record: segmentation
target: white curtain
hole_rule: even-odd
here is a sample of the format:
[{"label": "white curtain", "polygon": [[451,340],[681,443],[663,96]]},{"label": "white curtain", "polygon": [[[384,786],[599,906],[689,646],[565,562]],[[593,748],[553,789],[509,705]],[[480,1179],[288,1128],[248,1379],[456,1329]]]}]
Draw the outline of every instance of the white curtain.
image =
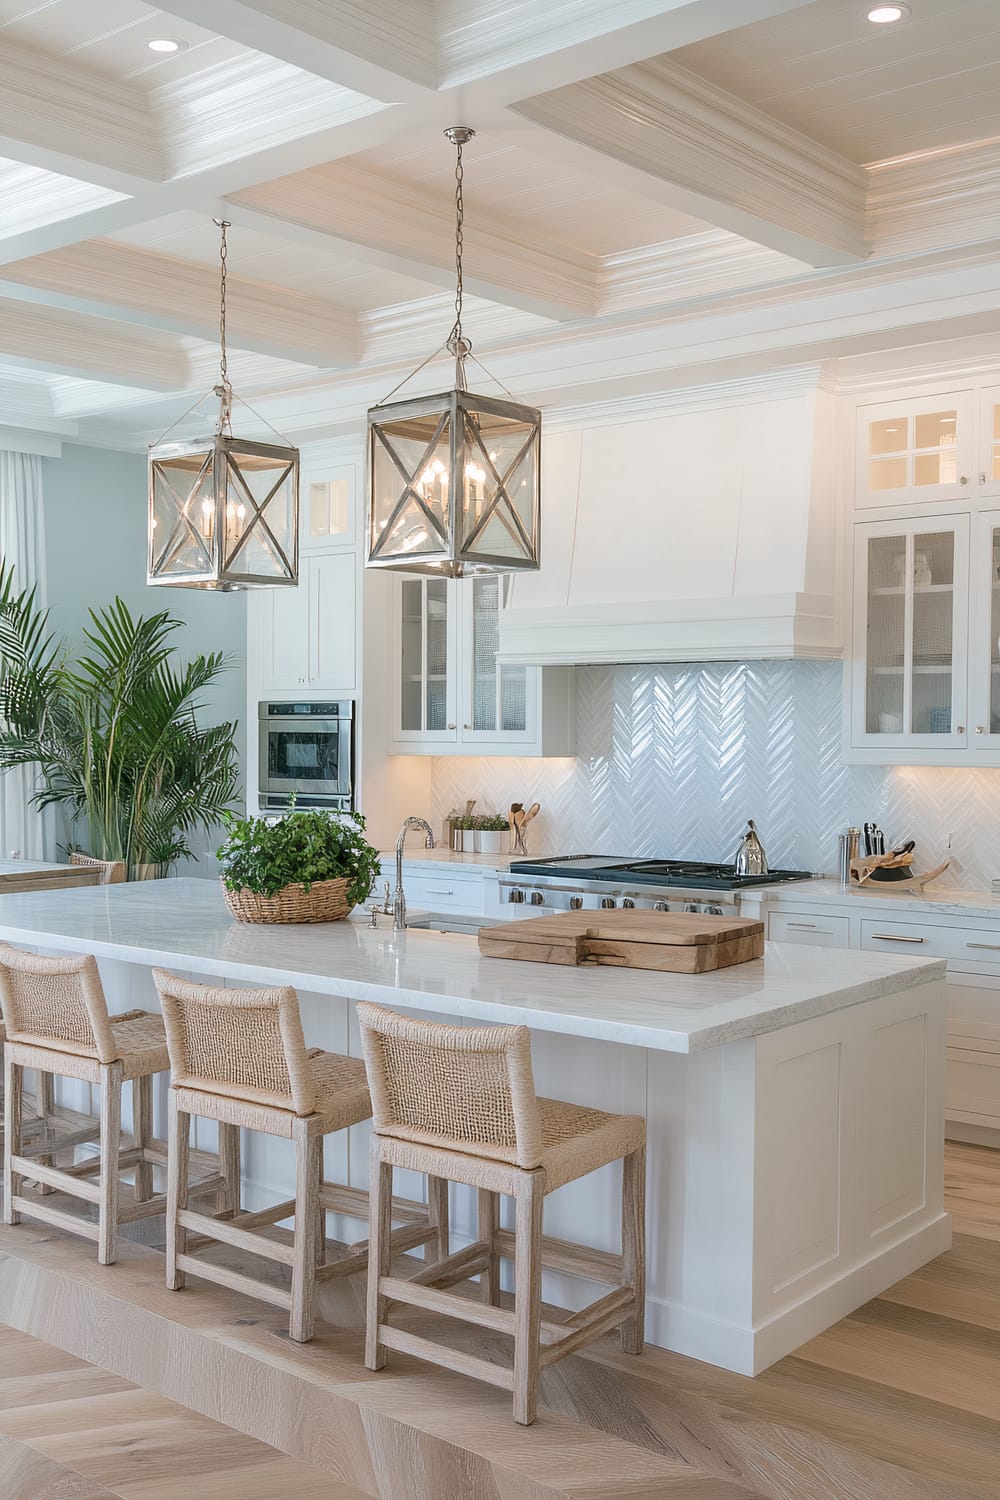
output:
[{"label": "white curtain", "polygon": [[[46,604],[45,547],[41,459],[33,455],[0,451],[0,554],[8,566],[14,565],[17,589],[37,585],[39,603]],[[43,818],[29,801],[36,784],[37,770],[32,767],[17,767],[0,774],[0,858],[7,860],[15,850],[24,859],[44,858]]]}]

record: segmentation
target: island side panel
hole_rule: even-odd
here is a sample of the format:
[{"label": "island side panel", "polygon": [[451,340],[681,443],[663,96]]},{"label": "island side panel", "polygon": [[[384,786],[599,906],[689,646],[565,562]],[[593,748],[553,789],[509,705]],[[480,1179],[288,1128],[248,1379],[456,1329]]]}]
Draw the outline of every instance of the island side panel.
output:
[{"label": "island side panel", "polygon": [[753,1333],[755,1374],[943,1251],[951,1244],[950,1218],[943,1209],[945,986],[935,980],[757,1038]]}]

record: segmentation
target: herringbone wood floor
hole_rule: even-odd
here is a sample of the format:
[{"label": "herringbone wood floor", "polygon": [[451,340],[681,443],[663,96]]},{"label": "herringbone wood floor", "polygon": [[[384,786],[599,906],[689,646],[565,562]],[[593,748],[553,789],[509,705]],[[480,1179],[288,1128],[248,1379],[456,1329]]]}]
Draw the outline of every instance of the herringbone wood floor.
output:
[{"label": "herringbone wood floor", "polygon": [[[651,1348],[639,1360],[622,1354],[611,1338],[545,1373],[540,1421],[531,1431],[513,1427],[504,1394],[395,1355],[384,1373],[371,1376],[360,1364],[359,1321],[360,1291],[346,1286],[323,1308],[328,1322],[312,1346],[290,1346],[276,1310],[201,1283],[182,1294],[165,1293],[153,1253],[130,1248],[116,1268],[93,1268],[91,1246],[27,1227],[0,1232],[0,1254],[72,1275],[79,1290],[37,1316],[54,1340],[72,1323],[77,1345],[91,1338],[120,1369],[135,1355],[138,1310],[151,1310],[161,1349],[142,1382],[156,1385],[159,1365],[176,1368],[192,1328],[216,1342],[173,1393],[211,1410],[220,1386],[209,1351],[253,1352],[265,1376],[227,1418],[299,1456],[301,1463],[107,1372],[11,1332],[0,1348],[0,1496],[8,1500],[95,1500],[113,1494],[144,1500],[310,1497],[378,1497],[382,1500],[627,1500],[1000,1500],[1000,1152],[951,1144],[947,1153],[948,1197],[957,1230],[954,1248],[752,1381]],[[454,1337],[500,1360],[507,1352],[472,1330]],[[128,1294],[134,1313],[112,1315],[110,1298]],[[97,1319],[85,1296],[92,1284],[101,1296]]]}]

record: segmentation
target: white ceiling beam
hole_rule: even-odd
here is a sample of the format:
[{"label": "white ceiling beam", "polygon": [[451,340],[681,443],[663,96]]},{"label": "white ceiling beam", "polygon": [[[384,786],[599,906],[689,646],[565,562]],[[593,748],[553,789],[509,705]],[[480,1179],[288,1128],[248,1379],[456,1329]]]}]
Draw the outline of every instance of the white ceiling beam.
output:
[{"label": "white ceiling beam", "polygon": [[165,0],[158,9],[346,87],[387,103],[417,102],[436,82],[433,0],[382,0],[375,6],[368,0]]},{"label": "white ceiling beam", "polygon": [[[8,265],[0,277],[0,296],[61,308],[139,326],[211,340],[217,338],[219,315],[219,278],[216,270],[178,258],[111,240],[96,240]],[[357,362],[360,340],[358,315],[324,300],[232,275],[228,276],[227,319],[230,339],[234,347],[324,368],[348,368]]]},{"label": "white ceiling beam", "polygon": [[110,321],[0,298],[0,364],[154,391],[175,391],[186,388],[192,371],[187,353],[175,338],[134,330],[127,332]]},{"label": "white ceiling beam", "polygon": [[4,39],[0,54],[0,154],[130,195],[164,178],[164,146],[141,90],[19,43]]},{"label": "white ceiling beam", "polygon": [[703,40],[714,35],[802,8],[813,0],[620,0],[612,6],[605,0],[578,0],[570,6],[497,4],[495,0],[439,0],[441,89],[455,90],[476,83],[475,93],[468,93],[469,104],[507,104]]},{"label": "white ceiling beam", "polygon": [[813,266],[849,264],[865,257],[864,205],[865,171],[662,56],[521,102],[512,111],[541,129],[531,139],[535,147],[567,163],[592,172]]},{"label": "white ceiling beam", "polygon": [[[249,222],[271,234],[308,234],[308,242],[357,256],[361,251],[366,262],[417,277],[436,287],[454,283],[454,207],[451,199],[424,193],[395,178],[339,161],[305,174],[281,178],[226,199],[226,212],[237,221]],[[465,285],[477,295],[539,315],[560,320],[594,315],[597,302],[597,259],[545,241],[512,219],[486,219],[478,213],[465,228]]]}]

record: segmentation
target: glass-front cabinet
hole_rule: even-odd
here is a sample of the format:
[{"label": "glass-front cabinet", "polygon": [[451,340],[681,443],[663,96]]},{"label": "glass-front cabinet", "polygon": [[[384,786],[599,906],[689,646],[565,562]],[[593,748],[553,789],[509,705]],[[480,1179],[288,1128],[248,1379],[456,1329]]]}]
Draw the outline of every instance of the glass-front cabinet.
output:
[{"label": "glass-front cabinet", "polygon": [[968,745],[967,718],[969,645],[969,518],[963,515],[948,523],[924,519],[863,524],[856,527],[853,676],[851,714],[853,747],[890,753],[897,750],[956,751]]},{"label": "glass-front cabinet", "polygon": [[992,750],[994,758],[1000,750],[1000,510],[980,514],[975,521],[971,594],[972,614],[970,625],[970,725],[973,751]]},{"label": "glass-front cabinet", "polygon": [[504,579],[498,575],[483,575],[457,581],[401,575],[395,582],[394,674],[390,680],[392,737],[391,753],[532,756],[573,754],[575,726],[574,679],[573,668],[543,668],[504,663],[498,660]]},{"label": "glass-front cabinet", "polygon": [[967,391],[865,406],[858,408],[856,502],[859,509],[966,499],[973,491],[973,394]]}]

